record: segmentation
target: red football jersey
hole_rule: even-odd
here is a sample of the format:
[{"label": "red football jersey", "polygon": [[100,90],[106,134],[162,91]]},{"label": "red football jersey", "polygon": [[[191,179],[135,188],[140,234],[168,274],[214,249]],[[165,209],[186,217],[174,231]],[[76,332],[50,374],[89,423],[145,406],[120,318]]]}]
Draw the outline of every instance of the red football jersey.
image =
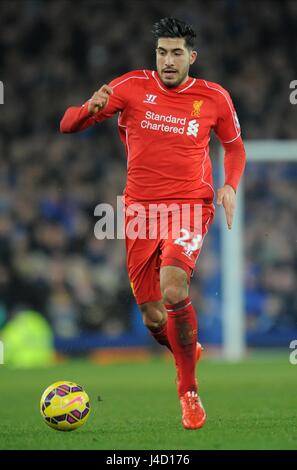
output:
[{"label": "red football jersey", "polygon": [[105,109],[88,118],[87,103],[81,109],[76,117],[80,122],[79,130],[119,113],[118,124],[121,139],[125,147],[127,156],[127,181],[124,193],[128,200],[143,201],[158,201],[175,199],[200,199],[213,200],[214,194],[209,146],[210,134],[212,128],[221,142],[226,145],[240,138],[240,126],[229,93],[219,85],[205,80],[190,77],[186,83],[172,89],[165,86],[160,79],[156,71],[141,70],[130,72],[110,82],[113,92]]}]

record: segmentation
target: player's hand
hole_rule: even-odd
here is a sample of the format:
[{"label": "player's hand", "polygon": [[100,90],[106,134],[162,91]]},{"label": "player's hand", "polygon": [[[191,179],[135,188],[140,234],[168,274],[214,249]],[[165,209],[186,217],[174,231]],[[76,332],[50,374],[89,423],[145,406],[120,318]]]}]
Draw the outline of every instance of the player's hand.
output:
[{"label": "player's hand", "polygon": [[94,93],[90,100],[88,104],[88,111],[90,115],[96,114],[98,112],[102,110],[107,106],[109,99],[109,97],[113,92],[112,88],[105,84],[99,89],[99,90]]},{"label": "player's hand", "polygon": [[218,188],[217,197],[217,204],[219,205],[223,205],[225,211],[227,223],[229,230],[232,228],[232,225],[235,207],[235,203],[236,195],[234,189],[229,185],[225,185],[225,186],[219,189]]}]

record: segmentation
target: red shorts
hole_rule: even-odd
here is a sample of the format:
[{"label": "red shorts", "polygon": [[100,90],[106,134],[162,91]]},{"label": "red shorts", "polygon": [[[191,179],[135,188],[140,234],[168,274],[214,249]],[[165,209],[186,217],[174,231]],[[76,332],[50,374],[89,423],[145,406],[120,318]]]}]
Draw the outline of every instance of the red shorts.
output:
[{"label": "red shorts", "polygon": [[166,212],[167,224],[160,225],[160,215],[148,217],[148,209],[138,215],[136,224],[135,214],[129,214],[125,209],[125,234],[127,266],[131,287],[137,303],[141,304],[151,301],[158,301],[162,299],[160,287],[160,267],[167,266],[176,266],[182,268],[187,274],[189,282],[199,255],[203,241],[214,216],[214,205],[199,202],[189,203],[183,220],[181,214],[181,204],[177,203],[178,213]]}]

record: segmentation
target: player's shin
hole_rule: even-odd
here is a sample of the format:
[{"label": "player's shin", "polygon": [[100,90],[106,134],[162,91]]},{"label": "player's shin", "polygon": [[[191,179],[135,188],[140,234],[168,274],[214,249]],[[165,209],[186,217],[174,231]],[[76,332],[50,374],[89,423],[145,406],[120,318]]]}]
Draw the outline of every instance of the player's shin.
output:
[{"label": "player's shin", "polygon": [[197,391],[197,384],[195,376],[196,360],[197,326],[197,320],[196,313],[188,296],[187,298],[180,302],[172,305],[167,303],[165,306],[168,314],[167,331],[169,341],[177,364],[179,373],[178,390],[179,395],[181,396],[189,391]]}]

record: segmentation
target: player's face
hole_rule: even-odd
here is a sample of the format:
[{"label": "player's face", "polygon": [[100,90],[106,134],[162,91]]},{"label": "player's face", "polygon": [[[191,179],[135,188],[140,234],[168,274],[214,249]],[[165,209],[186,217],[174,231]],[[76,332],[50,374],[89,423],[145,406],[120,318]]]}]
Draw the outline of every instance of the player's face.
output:
[{"label": "player's face", "polygon": [[193,64],[197,56],[197,52],[188,49],[185,45],[185,38],[159,38],[156,50],[156,62],[158,74],[164,85],[171,88],[176,87],[186,82],[188,78],[189,68],[191,64]]}]

